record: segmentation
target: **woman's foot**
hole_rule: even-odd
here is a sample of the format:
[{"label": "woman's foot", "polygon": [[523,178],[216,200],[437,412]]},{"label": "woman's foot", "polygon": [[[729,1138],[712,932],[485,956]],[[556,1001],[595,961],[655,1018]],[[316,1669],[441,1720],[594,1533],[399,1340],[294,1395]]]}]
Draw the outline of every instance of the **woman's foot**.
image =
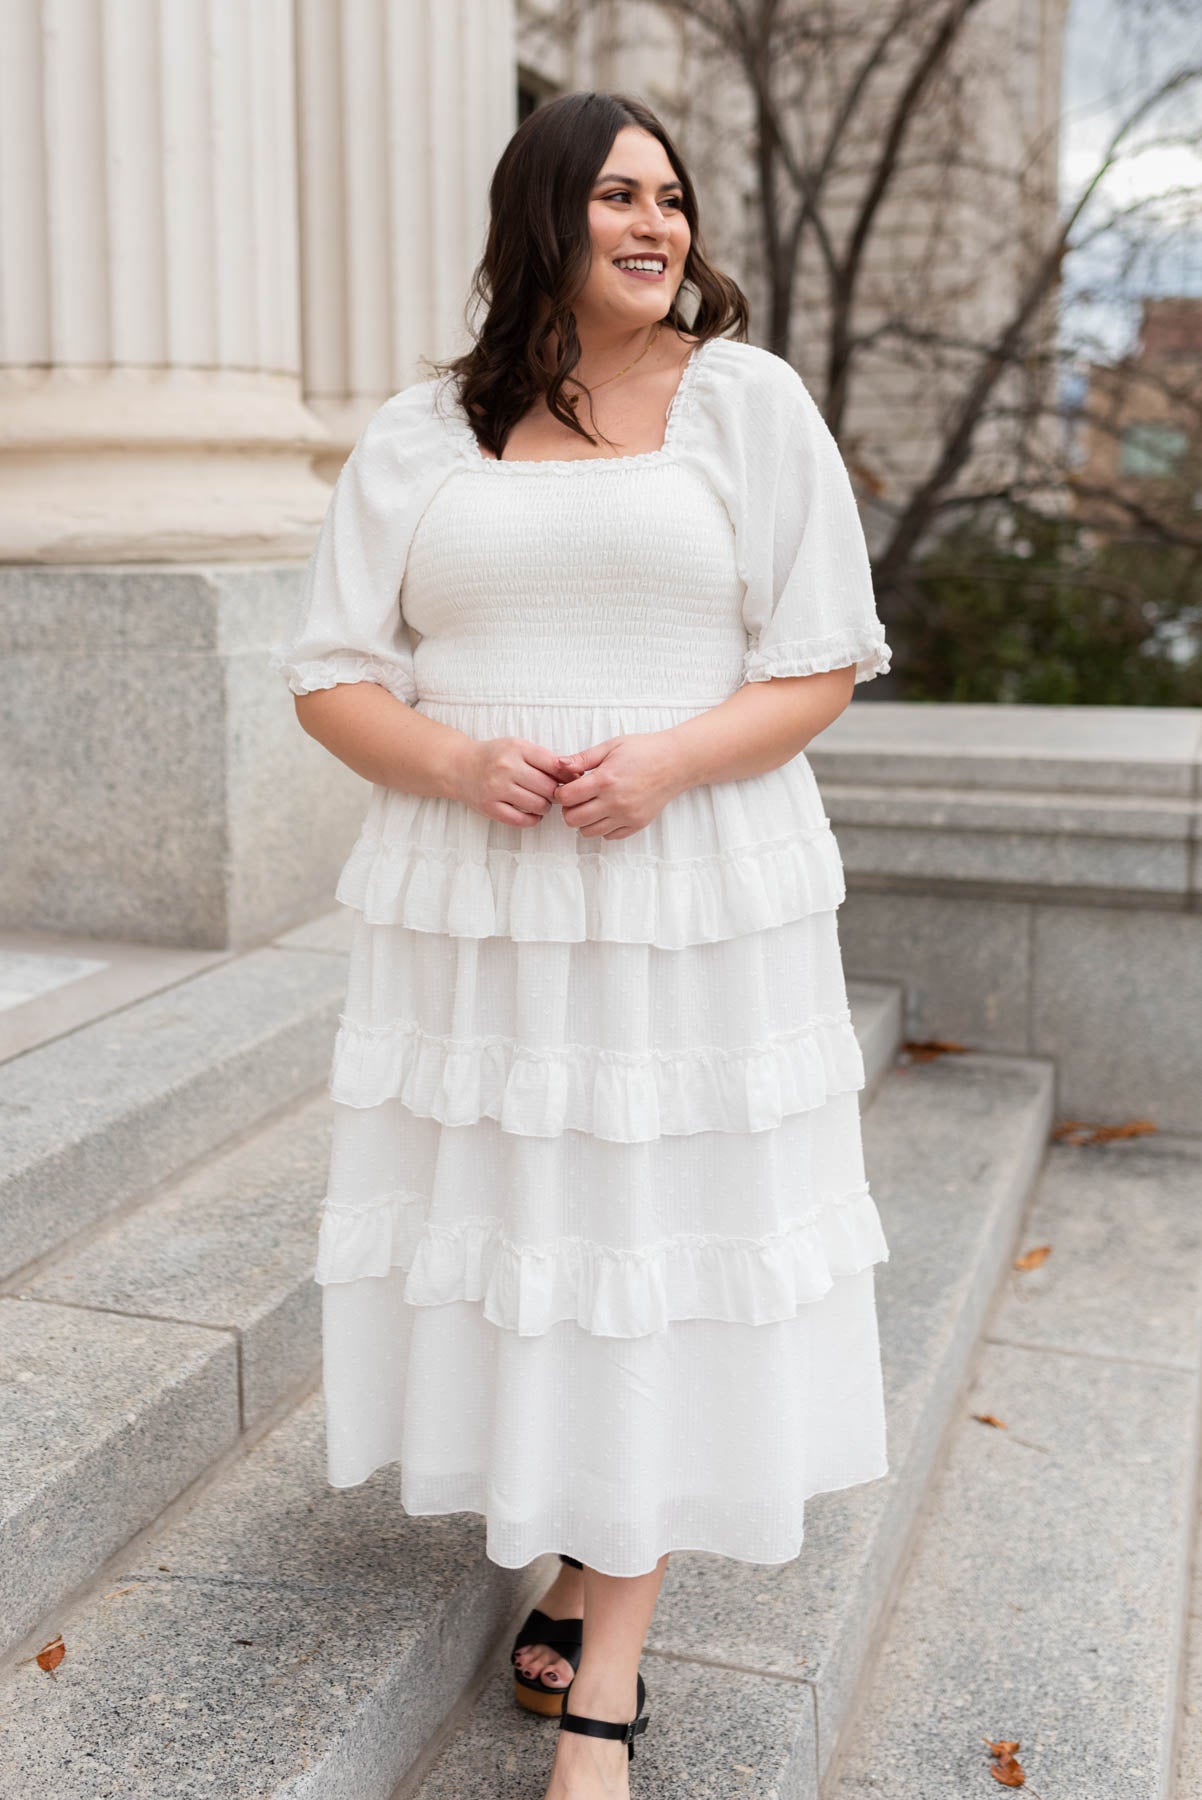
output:
[{"label": "woman's foot", "polygon": [[[558,1729],[555,1755],[544,1800],[630,1800],[628,1747],[620,1739],[606,1739]],[[569,1714],[626,1724],[636,1717],[638,1692],[608,1682],[584,1691],[578,1675],[565,1704]]]},{"label": "woman's foot", "polygon": [[[574,1673],[572,1665],[547,1645],[525,1645],[515,1654],[514,1663],[521,1673],[533,1679],[540,1679],[549,1692],[562,1691],[573,1681]],[[583,1570],[561,1563],[557,1576],[538,1603],[538,1608],[552,1619],[579,1618],[583,1616]]]}]

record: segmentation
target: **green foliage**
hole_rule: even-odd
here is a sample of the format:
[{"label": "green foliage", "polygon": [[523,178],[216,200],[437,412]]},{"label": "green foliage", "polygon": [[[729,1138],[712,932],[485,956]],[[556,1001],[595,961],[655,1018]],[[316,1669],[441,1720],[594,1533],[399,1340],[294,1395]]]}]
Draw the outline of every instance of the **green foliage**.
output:
[{"label": "green foliage", "polygon": [[1074,521],[1022,518],[1008,544],[977,520],[949,532],[914,568],[905,595],[889,595],[880,606],[894,655],[889,696],[897,699],[1065,704],[1202,706],[1202,562],[1197,551],[1155,543],[1115,543],[1086,549]]}]

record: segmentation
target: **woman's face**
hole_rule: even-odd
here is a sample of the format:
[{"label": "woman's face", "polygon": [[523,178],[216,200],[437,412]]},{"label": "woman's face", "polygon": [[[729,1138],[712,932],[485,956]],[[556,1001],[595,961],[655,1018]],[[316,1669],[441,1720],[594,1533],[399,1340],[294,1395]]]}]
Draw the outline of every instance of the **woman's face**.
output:
[{"label": "woman's face", "polygon": [[[586,325],[636,329],[666,315],[680,286],[692,234],[682,210],[682,188],[660,140],[640,128],[629,125],[618,132],[590,195],[589,220],[593,253],[589,276],[574,305],[578,321]],[[629,257],[659,262],[658,270],[629,270],[619,265]]]}]

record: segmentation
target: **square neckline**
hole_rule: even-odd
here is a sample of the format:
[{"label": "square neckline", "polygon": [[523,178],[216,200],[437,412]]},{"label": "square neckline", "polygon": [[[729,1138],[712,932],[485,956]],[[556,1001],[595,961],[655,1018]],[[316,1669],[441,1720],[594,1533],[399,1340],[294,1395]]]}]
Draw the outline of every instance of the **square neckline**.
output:
[{"label": "square neckline", "polygon": [[465,437],[465,447],[472,462],[483,469],[520,474],[549,471],[573,474],[582,469],[595,467],[626,468],[658,463],[667,459],[673,450],[677,424],[682,414],[702,352],[717,339],[709,337],[693,347],[685,361],[666,413],[664,440],[657,449],[616,457],[592,455],[573,458],[523,459],[504,460],[484,455],[471,423],[460,410],[457,418]]}]

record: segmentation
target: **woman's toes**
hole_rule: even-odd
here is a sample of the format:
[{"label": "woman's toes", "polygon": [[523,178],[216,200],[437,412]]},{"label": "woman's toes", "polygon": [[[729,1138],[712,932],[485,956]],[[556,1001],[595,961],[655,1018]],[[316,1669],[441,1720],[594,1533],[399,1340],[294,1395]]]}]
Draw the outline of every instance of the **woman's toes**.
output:
[{"label": "woman's toes", "polygon": [[547,1648],[540,1649],[536,1646],[525,1646],[514,1656],[515,1666],[528,1678],[543,1681],[544,1685],[562,1688],[573,1679],[572,1667]]}]

